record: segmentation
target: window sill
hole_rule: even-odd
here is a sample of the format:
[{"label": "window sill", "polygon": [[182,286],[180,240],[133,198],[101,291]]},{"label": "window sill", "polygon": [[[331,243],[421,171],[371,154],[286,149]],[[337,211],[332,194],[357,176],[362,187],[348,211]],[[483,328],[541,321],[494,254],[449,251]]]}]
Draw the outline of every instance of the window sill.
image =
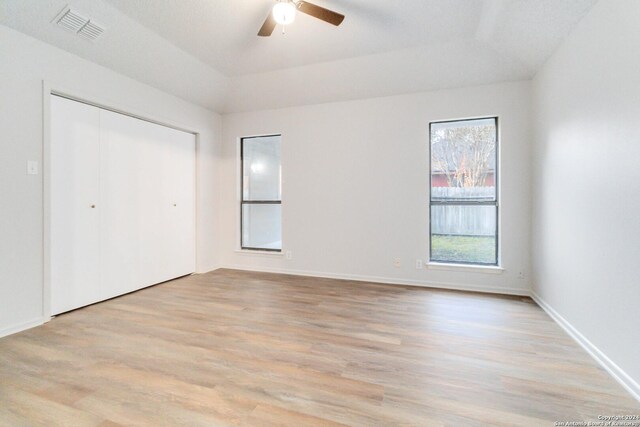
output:
[{"label": "window sill", "polygon": [[444,270],[448,271],[471,272],[475,272],[489,274],[501,274],[504,272],[504,268],[497,266],[472,265],[448,263],[431,262],[426,263],[426,268],[430,270]]},{"label": "window sill", "polygon": [[254,256],[277,257],[283,257],[284,255],[282,251],[279,252],[273,251],[251,250],[245,249],[238,249],[233,252],[237,253],[237,254]]}]

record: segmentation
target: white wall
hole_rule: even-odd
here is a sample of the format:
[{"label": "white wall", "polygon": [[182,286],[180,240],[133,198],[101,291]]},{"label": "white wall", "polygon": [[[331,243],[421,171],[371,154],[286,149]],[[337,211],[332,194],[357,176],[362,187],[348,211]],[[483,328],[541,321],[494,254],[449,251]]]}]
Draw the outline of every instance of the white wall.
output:
[{"label": "white wall", "polygon": [[535,117],[533,245],[534,292],[582,336],[583,343],[596,354],[600,351],[606,355],[600,359],[640,397],[640,270],[640,123],[640,33],[638,29],[640,2],[632,0],[600,0],[534,79]]},{"label": "white wall", "polygon": [[[459,287],[517,293],[528,293],[528,279],[518,279],[519,271],[529,274],[529,158],[530,82],[521,82],[469,88],[229,115],[223,116],[223,145],[220,171],[221,193],[220,240],[222,265],[229,267],[368,279],[390,282]],[[488,115],[500,115],[502,171],[502,256],[503,274],[415,269],[415,259],[426,259],[428,248],[428,121]],[[288,260],[281,256],[251,255],[235,252],[239,241],[238,209],[239,192],[238,150],[239,136],[282,133],[283,205],[283,250],[293,252],[293,259]],[[402,268],[394,268],[391,261],[397,257],[402,259]]]},{"label": "white wall", "polygon": [[221,128],[220,119],[218,115],[147,86],[3,26],[0,26],[0,335],[42,322],[43,302],[43,174],[35,176],[26,174],[26,160],[37,160],[42,168],[43,151],[43,79],[53,87],[157,120],[182,126],[200,133],[198,175],[200,185],[198,192],[199,233],[197,271],[206,271],[216,267],[216,199],[217,195],[215,167]]}]

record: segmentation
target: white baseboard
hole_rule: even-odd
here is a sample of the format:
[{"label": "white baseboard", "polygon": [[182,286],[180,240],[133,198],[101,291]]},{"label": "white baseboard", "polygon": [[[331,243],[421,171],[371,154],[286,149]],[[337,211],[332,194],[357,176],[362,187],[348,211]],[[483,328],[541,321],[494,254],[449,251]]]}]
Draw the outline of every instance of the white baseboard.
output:
[{"label": "white baseboard", "polygon": [[558,324],[604,369],[633,396],[636,400],[640,401],[640,385],[622,369],[610,359],[581,333],[546,302],[542,299],[532,290],[531,295],[532,299]]},{"label": "white baseboard", "polygon": [[387,277],[358,275],[299,270],[263,267],[257,268],[235,265],[227,265],[219,268],[249,271],[264,272],[293,275],[347,280],[387,284],[423,287],[489,293],[500,294],[523,296],[530,296],[530,290],[526,289],[518,289],[502,287],[480,286],[467,284],[444,282],[435,282],[420,280],[411,280]]},{"label": "white baseboard", "polygon": [[214,271],[223,267],[219,265],[215,265],[217,266],[214,266],[205,270],[196,269],[196,270],[193,274],[197,275],[204,274],[211,271]]},{"label": "white baseboard", "polygon": [[44,324],[47,320],[44,318],[38,318],[32,320],[0,329],[0,338],[26,330]]}]

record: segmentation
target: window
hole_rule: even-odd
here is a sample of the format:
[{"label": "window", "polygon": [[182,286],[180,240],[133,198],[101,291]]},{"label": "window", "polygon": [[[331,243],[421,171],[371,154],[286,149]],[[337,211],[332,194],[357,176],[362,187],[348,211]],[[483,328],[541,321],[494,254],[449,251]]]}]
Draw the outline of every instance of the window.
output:
[{"label": "window", "polygon": [[497,118],[478,119],[438,122],[430,123],[430,261],[450,263],[492,265],[498,265],[498,203]]},{"label": "window", "polygon": [[249,137],[241,138],[241,248],[250,250],[281,251],[281,188],[280,135],[270,135],[272,136]]}]

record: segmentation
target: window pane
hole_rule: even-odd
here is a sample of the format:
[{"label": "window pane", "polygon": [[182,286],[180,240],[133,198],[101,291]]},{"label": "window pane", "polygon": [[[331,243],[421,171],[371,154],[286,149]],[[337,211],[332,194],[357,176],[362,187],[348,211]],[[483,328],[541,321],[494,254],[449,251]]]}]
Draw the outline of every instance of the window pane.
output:
[{"label": "window pane", "polygon": [[493,264],[497,264],[496,241],[496,224],[497,206],[490,206],[447,205],[443,206],[431,206],[431,261]]},{"label": "window pane", "polygon": [[431,196],[433,201],[455,200],[476,201],[496,200],[496,118],[449,122],[431,123]]},{"label": "window pane", "polygon": [[246,138],[242,139],[243,173],[243,200],[280,200],[281,196],[280,177],[281,173],[280,164],[280,136],[268,136],[270,137]]},{"label": "window pane", "polygon": [[242,248],[269,249],[281,249],[281,204],[242,204]]}]

